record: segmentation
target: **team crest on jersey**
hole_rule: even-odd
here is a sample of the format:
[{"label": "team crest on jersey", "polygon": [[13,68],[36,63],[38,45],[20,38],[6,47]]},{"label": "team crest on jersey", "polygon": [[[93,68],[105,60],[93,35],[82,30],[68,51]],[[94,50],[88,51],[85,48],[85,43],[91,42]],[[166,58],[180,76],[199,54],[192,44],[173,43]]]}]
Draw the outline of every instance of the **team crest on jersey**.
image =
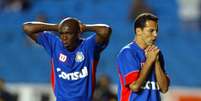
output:
[{"label": "team crest on jersey", "polygon": [[84,59],[85,58],[82,52],[77,52],[76,54],[75,61],[78,62],[82,62]]},{"label": "team crest on jersey", "polygon": [[67,58],[67,56],[61,53],[60,52],[59,59],[60,61],[65,62]]}]

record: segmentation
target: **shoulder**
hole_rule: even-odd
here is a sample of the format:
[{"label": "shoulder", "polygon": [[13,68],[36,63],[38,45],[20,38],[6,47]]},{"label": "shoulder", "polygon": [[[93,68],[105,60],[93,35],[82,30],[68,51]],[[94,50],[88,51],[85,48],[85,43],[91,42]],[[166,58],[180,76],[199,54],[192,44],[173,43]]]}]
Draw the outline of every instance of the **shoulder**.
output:
[{"label": "shoulder", "polygon": [[39,33],[44,34],[50,36],[56,36],[58,34],[56,32],[48,31],[44,31]]},{"label": "shoulder", "polygon": [[58,33],[51,31],[42,31],[44,32],[40,32],[39,37],[45,37],[52,38],[59,39]]},{"label": "shoulder", "polygon": [[44,32],[40,32],[37,37],[36,40],[36,42],[40,44],[45,43],[51,43],[54,42],[52,43],[60,41],[60,39],[57,33],[56,32],[48,31],[42,31]]},{"label": "shoulder", "polygon": [[137,53],[135,49],[134,50],[131,43],[128,44],[121,49],[118,55],[118,57],[121,56],[132,55],[136,55],[136,53]]},{"label": "shoulder", "polygon": [[83,38],[82,38],[84,42],[83,41],[84,45],[85,45],[90,48],[91,47],[95,46],[96,44],[96,34],[92,32],[88,33],[91,35]]},{"label": "shoulder", "polygon": [[94,32],[89,32],[90,36],[86,37],[85,40],[95,39],[96,35]]}]

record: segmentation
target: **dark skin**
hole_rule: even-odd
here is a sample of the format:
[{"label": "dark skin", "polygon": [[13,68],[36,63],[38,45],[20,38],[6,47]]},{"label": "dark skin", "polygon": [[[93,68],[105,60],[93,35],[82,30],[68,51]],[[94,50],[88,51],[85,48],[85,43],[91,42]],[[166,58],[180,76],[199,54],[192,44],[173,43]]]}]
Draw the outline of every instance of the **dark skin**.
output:
[{"label": "dark skin", "polygon": [[79,46],[82,41],[81,37],[80,39],[80,34],[83,32],[89,31],[96,32],[96,43],[100,44],[104,44],[104,43],[108,42],[112,30],[111,29],[108,25],[102,24],[82,24],[79,20],[75,19],[67,18],[63,20],[58,24],[54,24],[39,22],[26,22],[23,24],[23,28],[24,30],[27,34],[32,40],[36,41],[36,39],[39,34],[39,32],[48,31],[52,31],[59,32],[60,34],[59,36],[67,50],[72,51],[73,51]]},{"label": "dark skin", "polygon": [[81,31],[80,23],[76,20],[70,19],[72,20],[65,20],[61,22],[58,26],[58,30],[60,34],[60,38],[62,41],[64,45],[68,50],[73,51],[82,41],[79,35],[80,35]]}]

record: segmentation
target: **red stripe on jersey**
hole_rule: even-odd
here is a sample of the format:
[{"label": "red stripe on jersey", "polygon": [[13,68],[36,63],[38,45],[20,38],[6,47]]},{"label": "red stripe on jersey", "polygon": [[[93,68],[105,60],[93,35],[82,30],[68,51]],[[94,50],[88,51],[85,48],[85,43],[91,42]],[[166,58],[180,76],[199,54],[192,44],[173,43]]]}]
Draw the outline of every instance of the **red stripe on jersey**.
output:
[{"label": "red stripe on jersey", "polygon": [[96,80],[96,68],[98,61],[99,60],[94,60],[92,66],[92,95],[94,92]]},{"label": "red stripe on jersey", "polygon": [[139,70],[135,71],[133,71],[127,74],[126,75],[125,77],[126,85],[128,85],[137,80],[139,76]]},{"label": "red stripe on jersey", "polygon": [[54,91],[55,87],[55,77],[54,66],[53,59],[51,59],[51,83],[53,91]]},{"label": "red stripe on jersey", "polygon": [[129,86],[125,86],[124,83],[123,77],[120,72],[118,68],[118,73],[120,78],[121,90],[120,94],[121,92],[120,97],[120,101],[129,101],[130,99],[130,98],[132,91],[127,87]]}]

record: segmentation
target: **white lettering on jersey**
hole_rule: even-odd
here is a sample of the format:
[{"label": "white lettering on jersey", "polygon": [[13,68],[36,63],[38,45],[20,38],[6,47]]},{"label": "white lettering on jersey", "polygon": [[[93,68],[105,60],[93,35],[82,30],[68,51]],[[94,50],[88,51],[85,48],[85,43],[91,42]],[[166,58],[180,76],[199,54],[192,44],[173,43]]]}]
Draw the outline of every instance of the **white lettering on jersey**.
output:
[{"label": "white lettering on jersey", "polygon": [[146,89],[151,90],[149,89],[154,90],[159,90],[159,87],[157,83],[153,81],[147,81],[144,86],[140,87],[143,89]]},{"label": "white lettering on jersey", "polygon": [[88,76],[88,71],[86,65],[80,72],[76,72],[68,73],[64,72],[59,68],[57,68],[57,72],[61,73],[59,74],[59,78],[61,78],[65,80],[77,80],[85,77]]},{"label": "white lettering on jersey", "polygon": [[67,56],[61,53],[60,52],[59,59],[60,61],[65,62],[67,58]]}]

